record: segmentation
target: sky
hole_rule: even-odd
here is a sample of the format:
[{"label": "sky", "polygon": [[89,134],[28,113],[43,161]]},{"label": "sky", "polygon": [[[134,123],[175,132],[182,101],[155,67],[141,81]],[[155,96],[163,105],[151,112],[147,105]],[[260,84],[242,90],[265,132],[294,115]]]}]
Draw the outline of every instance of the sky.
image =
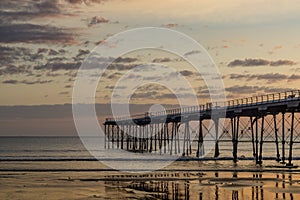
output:
[{"label": "sky", "polygon": [[[105,40],[118,33],[135,28],[152,27],[166,28],[184,33],[198,42],[205,48],[217,66],[223,81],[227,99],[238,98],[268,93],[280,92],[288,90],[299,89],[300,77],[300,41],[299,36],[300,4],[296,1],[255,0],[251,1],[231,0],[226,1],[206,0],[150,0],[0,0],[0,106],[4,113],[0,117],[0,125],[5,128],[0,135],[5,135],[9,132],[21,134],[21,129],[25,127],[24,120],[13,113],[23,112],[22,116],[28,120],[42,118],[46,115],[39,112],[51,106],[55,109],[60,110],[59,105],[67,105],[72,103],[72,93],[77,71],[86,57],[99,45],[104,44]],[[186,61],[179,57],[166,52],[155,50],[141,50],[128,53],[115,61],[105,72],[98,85],[95,98],[98,104],[109,104],[114,87],[119,79],[129,70],[135,66],[147,63],[161,64],[173,67],[190,82],[200,102],[209,101],[206,85],[204,81]],[[150,104],[155,103],[176,104],[176,98],[170,94],[169,89],[153,84],[141,86],[132,96],[132,104]],[[54,120],[70,118],[71,114],[68,110],[68,117],[60,115],[48,117],[51,122],[45,124],[55,124]],[[12,124],[21,123],[19,132],[12,128]],[[23,106],[29,106],[32,110],[17,109]],[[29,125],[28,134],[33,130]],[[50,125],[41,129],[49,129]],[[69,126],[72,120],[68,119]],[[60,131],[65,132],[67,128]],[[106,110],[102,115],[107,114]]]}]

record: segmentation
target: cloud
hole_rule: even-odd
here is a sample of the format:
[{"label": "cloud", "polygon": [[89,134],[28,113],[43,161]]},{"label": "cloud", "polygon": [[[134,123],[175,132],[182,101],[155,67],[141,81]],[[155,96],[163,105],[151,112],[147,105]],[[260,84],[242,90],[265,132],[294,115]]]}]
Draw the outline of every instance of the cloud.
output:
[{"label": "cloud", "polygon": [[59,54],[60,53],[52,49],[50,49],[50,51],[48,53],[49,56],[54,56]]},{"label": "cloud", "polygon": [[162,85],[156,84],[148,84],[144,85],[140,87],[139,86],[139,90],[147,92],[148,91],[162,91],[166,90],[166,87]]},{"label": "cloud", "polygon": [[298,75],[292,74],[292,75],[288,77],[289,81],[295,80],[299,80],[300,79],[300,75]]},{"label": "cloud", "polygon": [[92,18],[88,25],[89,27],[97,24],[104,23],[108,23],[109,21],[109,20],[103,17],[99,16],[96,16]]},{"label": "cloud", "polygon": [[3,84],[17,84],[18,82],[18,80],[11,80],[13,79],[9,80],[2,81]]},{"label": "cloud", "polygon": [[46,15],[52,14],[56,14],[60,13],[60,8],[58,6],[58,1],[56,0],[45,0],[43,1],[42,1],[33,5],[35,9],[36,7],[37,9],[37,13],[42,14],[48,14]]},{"label": "cloud", "polygon": [[128,70],[132,69],[138,66],[137,64],[124,64],[118,63],[114,63],[108,66],[110,67],[106,68],[109,70],[117,70],[121,71]]},{"label": "cloud", "polygon": [[154,63],[158,63],[169,62],[173,61],[169,58],[156,58],[151,61]]},{"label": "cloud", "polygon": [[[48,63],[40,65],[34,66],[33,69],[36,70],[49,70],[51,71],[64,70],[68,71],[77,70],[79,69],[82,63],[80,62],[48,62]],[[129,70],[134,68],[138,65],[136,64],[131,64],[117,63],[113,63],[109,65],[106,70],[115,71],[113,70],[122,71]],[[86,70],[90,70],[98,68],[103,68],[103,67],[108,64],[106,63],[90,62],[92,63],[86,63]],[[113,74],[116,75],[118,74]]]},{"label": "cloud", "polygon": [[251,76],[259,80],[269,80],[276,81],[284,79],[288,78],[287,77],[286,75],[277,73],[267,73],[269,74],[264,74]]},{"label": "cloud", "polygon": [[19,66],[19,67],[12,65],[7,65],[9,66],[4,67],[6,68],[0,69],[0,75],[9,75],[18,74],[27,73],[31,71],[26,67],[24,66]]},{"label": "cloud", "polygon": [[85,50],[79,49],[78,52],[79,53],[75,56],[78,57],[84,56],[90,53],[90,51],[89,50]]},{"label": "cloud", "polygon": [[4,24],[0,25],[0,43],[14,43],[18,42],[31,43],[64,43],[68,44],[76,42],[75,41],[74,37],[73,39],[73,34],[67,33],[67,30],[58,28],[51,26],[47,26],[31,24],[26,23],[24,24]]},{"label": "cloud", "polygon": [[278,46],[275,46],[272,48],[273,49],[268,52],[271,56],[271,54],[276,53],[274,52],[284,47],[280,46],[282,45],[277,45]]},{"label": "cloud", "polygon": [[232,61],[226,66],[230,67],[241,66],[259,66],[268,65],[270,62],[266,60],[262,59],[249,59],[241,60],[237,59]]},{"label": "cloud", "polygon": [[157,98],[158,92],[156,91],[149,91],[151,92],[136,93],[135,93],[130,97],[133,98],[143,99],[148,98]]},{"label": "cloud", "polygon": [[34,69],[37,70],[50,70],[54,71],[59,70],[75,70],[79,69],[79,68],[81,64],[80,62],[73,62],[65,63],[56,62],[52,63],[48,63],[44,65],[35,66]]},{"label": "cloud", "polygon": [[3,84],[24,84],[29,85],[40,84],[44,84],[53,82],[53,80],[40,80],[32,81],[24,80],[20,81],[12,79],[8,80],[2,81]]},{"label": "cloud", "polygon": [[[48,77],[55,77],[62,76],[65,74],[55,73],[51,72],[53,71],[49,71],[44,74],[44,75]],[[39,74],[37,75],[36,76],[36,77],[40,77],[43,75]]]},{"label": "cloud", "polygon": [[281,49],[283,47],[280,45],[276,45],[278,46],[274,46],[273,49],[274,50]]},{"label": "cloud", "polygon": [[[47,61],[52,63],[55,62],[61,62],[69,60],[68,58],[64,57],[50,57],[52,58],[48,58]],[[80,61],[80,59],[76,60],[74,61]]]},{"label": "cloud", "polygon": [[86,56],[91,52],[88,50],[79,49],[77,55],[73,57],[73,60],[77,62],[80,61],[78,62],[82,62]]},{"label": "cloud", "polygon": [[270,66],[278,66],[287,65],[291,66],[292,65],[296,65],[297,63],[293,61],[289,60],[280,60],[276,61],[272,61],[270,62]]},{"label": "cloud", "polygon": [[168,23],[170,24],[160,25],[166,28],[173,28],[178,26],[178,24],[176,23]]},{"label": "cloud", "polygon": [[51,16],[55,15],[62,14],[61,10],[59,7],[58,0],[50,0],[32,1],[24,0],[20,1],[2,0],[1,0],[0,5],[1,10],[0,11],[0,15],[1,19],[4,19],[4,22],[19,21],[23,21],[28,20],[32,18],[47,16]]},{"label": "cloud", "polygon": [[244,79],[251,80],[255,79],[260,80],[277,81],[279,81],[283,79],[287,79],[288,77],[288,75],[277,73],[268,73],[266,74],[230,74],[229,77],[231,79]]},{"label": "cloud", "polygon": [[114,62],[123,63],[129,63],[138,61],[138,59],[137,58],[125,57],[119,57],[115,59]]},{"label": "cloud", "polygon": [[272,87],[262,86],[254,86],[242,85],[244,86],[237,85],[233,85],[235,86],[228,87],[225,89],[227,93],[228,92],[232,93],[233,95],[237,95],[241,94],[246,95],[249,97],[251,96],[255,96],[258,92],[259,94],[263,93],[264,94],[277,93],[294,90],[297,88],[288,88],[290,87],[283,88],[275,87],[277,88]]},{"label": "cloud", "polygon": [[106,77],[109,79],[110,79],[121,78],[119,77],[123,74],[122,73],[116,72],[114,73],[113,73]]},{"label": "cloud", "polygon": [[14,62],[24,61],[31,61],[39,58],[39,56],[32,53],[31,49],[26,48],[22,47],[16,47],[4,46],[0,46],[0,63],[1,67],[7,66],[11,66]]},{"label": "cloud", "polygon": [[79,4],[90,5],[94,3],[102,3],[107,0],[19,0],[21,1],[13,0],[0,0],[0,19],[4,19],[3,21],[7,22],[16,21],[24,21],[39,17],[49,17],[65,15],[73,15],[73,13],[68,13],[66,8],[71,6],[68,4]]},{"label": "cloud", "polygon": [[254,94],[259,91],[263,90],[265,89],[258,86],[251,86],[243,85],[245,86],[234,85],[236,86],[232,86],[225,89],[228,93],[229,92],[236,94]]},{"label": "cloud", "polygon": [[127,88],[126,86],[107,86],[104,88],[112,90],[115,89],[123,90]]},{"label": "cloud", "polygon": [[20,83],[29,85],[38,84],[45,84],[53,82],[53,80],[42,80],[32,81],[25,80],[18,82]]},{"label": "cloud", "polygon": [[117,63],[132,63],[137,61],[140,59],[133,57],[116,57],[118,58],[110,57],[103,57],[96,52],[97,51],[91,52],[90,53],[89,50],[79,50],[79,53],[82,54],[87,55],[88,53],[89,51],[89,58],[89,62],[98,63],[112,63],[110,62]]},{"label": "cloud", "polygon": [[108,0],[64,0],[67,2],[71,4],[82,4],[89,5],[93,3],[102,3]]},{"label": "cloud", "polygon": [[193,50],[188,52],[187,52],[183,55],[186,56],[187,56],[195,54],[199,54],[202,53],[198,50]]},{"label": "cloud", "polygon": [[160,94],[155,96],[156,99],[169,99],[184,98],[194,98],[195,96],[194,94],[188,93],[181,93],[174,95],[176,94],[170,93],[166,93],[164,94]]},{"label": "cloud", "polygon": [[279,87],[274,88],[270,87],[266,87],[265,89],[264,87],[264,92],[267,93],[281,93],[282,92],[295,90],[297,88],[277,88]]},{"label": "cloud", "polygon": [[247,58],[243,60],[237,59],[236,59],[230,62],[227,66],[229,67],[244,66],[248,67],[255,66],[276,66],[289,65],[293,65],[297,64],[296,62],[289,60],[283,60],[271,61],[259,58],[251,59],[252,58],[248,59]]},{"label": "cloud", "polygon": [[37,53],[37,54],[41,54],[49,52],[48,51],[48,49],[46,48],[38,48]]},{"label": "cloud", "polygon": [[257,80],[265,80],[269,82],[270,83],[281,81],[285,80],[290,81],[300,80],[300,75],[292,74],[293,75],[288,75],[277,73],[268,73],[266,74],[231,74],[230,73],[229,78],[235,80],[245,79],[248,81],[256,79]]},{"label": "cloud", "polygon": [[229,77],[231,79],[239,79],[252,77],[250,75],[240,74],[230,74]]},{"label": "cloud", "polygon": [[184,75],[182,76],[187,76],[187,77],[195,75],[194,74],[194,72],[187,70],[182,70],[184,71],[180,71],[180,74]]},{"label": "cloud", "polygon": [[[51,26],[47,25],[41,25],[26,23],[28,21],[34,18],[48,18],[61,17],[62,15],[69,16],[74,15],[74,13],[70,13],[65,4],[65,0],[41,0],[37,1],[27,0],[17,1],[5,0],[1,0],[0,5],[0,43],[14,43],[18,42],[31,43],[67,43],[65,44],[77,43],[74,38],[75,35],[74,32],[66,29]],[[98,2],[96,1],[90,1],[93,2]]]}]

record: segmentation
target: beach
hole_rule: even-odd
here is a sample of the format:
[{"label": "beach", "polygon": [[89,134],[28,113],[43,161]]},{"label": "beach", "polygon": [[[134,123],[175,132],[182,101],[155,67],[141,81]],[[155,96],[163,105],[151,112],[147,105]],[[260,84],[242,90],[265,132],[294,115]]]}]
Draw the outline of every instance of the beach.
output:
[{"label": "beach", "polygon": [[[151,168],[157,161],[143,161],[149,169],[142,168],[138,171],[128,168],[128,159],[114,158],[108,161],[109,155],[104,159],[97,160],[85,149],[78,137],[2,137],[0,143],[0,199],[106,199],[218,199],[222,200],[229,199],[295,199],[300,198],[300,170],[296,168],[287,169],[273,159],[265,159],[262,166],[255,164],[255,160],[250,157],[252,148],[244,145],[239,148],[246,154],[236,164],[231,159],[227,159],[231,152],[231,146],[225,144],[220,146],[220,159],[213,159],[209,156],[201,159],[193,157],[185,157],[172,162],[164,167],[151,172]],[[266,144],[265,155],[270,158],[274,149]],[[111,162],[125,168],[119,171],[106,165]],[[133,164],[136,168],[141,165],[141,160],[132,159]],[[293,161],[295,166],[300,164],[299,159]],[[296,156],[299,150],[295,147]],[[133,156],[140,153],[132,153]]]},{"label": "beach", "polygon": [[0,199],[48,199],[52,200],[63,199],[218,199],[222,200],[229,199],[298,199],[300,196],[300,177],[299,173],[279,172],[274,173],[270,172],[261,173],[239,172],[159,172],[148,174],[125,174],[117,172],[78,172],[0,172],[0,178],[1,182],[0,193]]}]

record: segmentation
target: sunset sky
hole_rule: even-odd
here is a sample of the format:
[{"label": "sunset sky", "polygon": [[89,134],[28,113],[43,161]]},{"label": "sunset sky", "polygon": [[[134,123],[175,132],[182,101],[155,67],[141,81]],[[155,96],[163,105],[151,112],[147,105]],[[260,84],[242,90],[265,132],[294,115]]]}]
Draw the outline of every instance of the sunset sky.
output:
[{"label": "sunset sky", "polygon": [[[206,0],[163,0],[51,0],[0,0],[0,90],[1,94],[0,103],[2,110],[7,106],[68,104],[72,103],[72,90],[77,70],[87,55],[99,44],[109,37],[120,32],[135,28],[150,27],[163,27],[179,31],[193,38],[207,50],[218,67],[223,79],[228,99],[295,89],[299,89],[300,77],[300,41],[299,37],[300,5],[297,1],[284,1],[260,0],[246,1],[232,0],[226,1]],[[131,65],[153,62],[173,66],[190,81],[200,100],[206,101],[206,90],[199,77],[184,61],[165,52],[149,51],[131,52],[118,61],[119,69],[114,68],[108,69],[99,85],[96,96],[96,102],[102,104],[108,104],[114,84]],[[143,87],[136,93],[136,103],[151,103],[158,100],[167,103],[174,103],[167,90],[157,93],[157,87]],[[8,111],[0,116],[2,127],[9,125],[2,120],[12,119],[16,120],[16,116],[7,117]],[[150,94],[147,102],[142,94]]]}]

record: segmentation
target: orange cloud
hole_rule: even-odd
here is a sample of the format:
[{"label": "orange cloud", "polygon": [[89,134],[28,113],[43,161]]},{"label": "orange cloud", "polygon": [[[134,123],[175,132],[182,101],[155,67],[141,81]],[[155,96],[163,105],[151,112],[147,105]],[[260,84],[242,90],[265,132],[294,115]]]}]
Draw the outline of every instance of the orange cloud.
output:
[{"label": "orange cloud", "polygon": [[170,24],[161,25],[164,27],[169,28],[173,28],[178,26],[178,24],[176,23],[168,23]]}]

